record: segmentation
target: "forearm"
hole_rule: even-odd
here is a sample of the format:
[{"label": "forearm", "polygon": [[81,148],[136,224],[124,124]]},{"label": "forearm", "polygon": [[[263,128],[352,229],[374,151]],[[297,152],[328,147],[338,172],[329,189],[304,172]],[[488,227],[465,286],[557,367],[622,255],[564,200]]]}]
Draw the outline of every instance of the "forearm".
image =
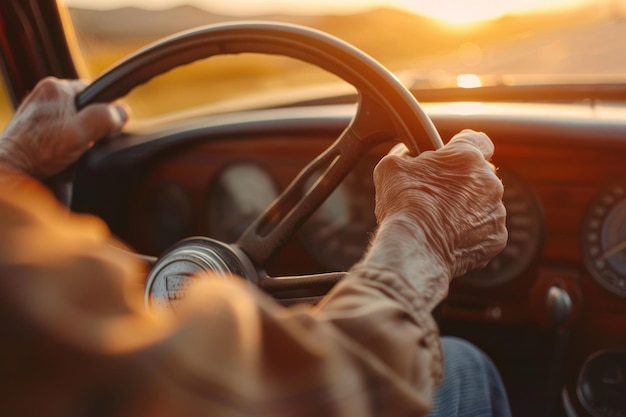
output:
[{"label": "forearm", "polygon": [[420,294],[392,269],[380,269],[370,266],[359,265],[352,269],[347,277],[335,287],[318,308],[318,316],[339,329],[356,344],[371,355],[391,373],[398,384],[411,387],[414,394],[429,402],[434,389],[438,385],[441,375],[441,363],[438,328],[430,312],[427,302]]},{"label": "forearm", "polygon": [[317,315],[322,321],[331,323],[364,352],[372,356],[372,360],[394,375],[394,379],[400,386],[407,387],[420,402],[429,404],[435,389],[440,381],[442,371],[438,330],[430,311],[447,295],[450,272],[443,259],[439,259],[429,244],[435,244],[429,236],[423,236],[422,229],[407,223],[408,219],[395,218],[382,223],[372,244],[362,261],[352,269],[347,277],[339,283],[318,307]]},{"label": "forearm", "polygon": [[442,369],[438,329],[430,312],[447,294],[451,273],[445,262],[431,246],[441,243],[433,241],[433,236],[424,236],[421,229],[404,217],[396,217],[382,222],[371,246],[361,262],[351,270],[349,275],[338,284],[318,308],[318,316],[342,331],[356,346],[372,355],[388,371],[397,376],[393,380],[404,386],[408,386],[421,403],[429,404],[435,389],[440,381]]}]

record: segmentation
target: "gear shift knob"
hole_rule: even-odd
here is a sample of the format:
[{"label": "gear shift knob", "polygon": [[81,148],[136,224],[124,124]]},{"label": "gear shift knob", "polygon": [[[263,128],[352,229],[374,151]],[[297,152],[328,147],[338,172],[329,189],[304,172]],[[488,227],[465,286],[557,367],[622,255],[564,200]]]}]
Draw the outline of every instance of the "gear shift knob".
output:
[{"label": "gear shift knob", "polygon": [[566,322],[570,319],[572,312],[572,300],[568,292],[564,289],[556,285],[552,285],[548,290],[545,301],[549,318],[553,321],[554,324],[559,325]]}]

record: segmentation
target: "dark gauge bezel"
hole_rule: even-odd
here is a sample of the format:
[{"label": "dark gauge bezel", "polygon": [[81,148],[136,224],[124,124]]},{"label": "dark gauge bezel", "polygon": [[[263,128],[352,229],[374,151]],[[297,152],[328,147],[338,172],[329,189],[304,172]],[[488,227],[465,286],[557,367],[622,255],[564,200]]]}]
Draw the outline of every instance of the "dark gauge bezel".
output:
[{"label": "dark gauge bezel", "polygon": [[503,201],[507,211],[506,225],[509,234],[506,246],[502,252],[495,257],[482,269],[471,271],[459,279],[470,285],[480,287],[490,287],[504,284],[522,275],[535,259],[543,243],[545,232],[545,217],[542,205],[537,195],[528,183],[511,171],[502,169],[497,172],[504,185],[504,192]]},{"label": "dark gauge bezel", "polygon": [[[603,230],[617,226],[621,222],[626,221],[626,216],[622,219],[611,218],[612,212],[621,204],[626,204],[626,180],[622,180],[607,187],[594,197],[587,209],[581,229],[581,243],[584,262],[587,270],[597,283],[613,294],[622,297],[626,297],[626,275],[621,274],[612,267],[611,263],[605,259],[605,251],[611,249],[602,247]],[[612,227],[608,222],[615,225]]]},{"label": "dark gauge bezel", "polygon": [[[224,165],[211,181],[207,194],[206,205],[206,221],[207,236],[228,243],[234,243],[246,229],[270,204],[278,196],[279,190],[278,183],[266,167],[253,161],[239,161]],[[239,178],[233,178],[227,181],[227,176],[239,176]],[[234,200],[246,199],[245,204]],[[264,189],[267,193],[258,193]]]},{"label": "dark gauge bezel", "polygon": [[156,253],[160,253],[179,240],[191,235],[193,215],[193,206],[191,196],[187,189],[181,184],[174,181],[163,181],[150,188],[140,203],[142,215],[138,223],[142,231],[141,235],[146,236],[151,245],[156,249]]},{"label": "dark gauge bezel", "polygon": [[323,271],[346,271],[361,259],[369,243],[371,235],[376,227],[376,221],[374,213],[375,199],[375,191],[373,181],[373,169],[379,159],[367,158],[359,163],[322,205],[313,214],[298,232],[298,237],[312,259],[320,265]]},{"label": "dark gauge bezel", "polygon": [[[615,410],[607,409],[607,403],[599,405],[593,403],[593,399],[588,397],[593,394],[594,389],[598,391],[598,385],[606,382],[605,369],[620,369],[620,366],[626,364],[626,350],[622,349],[608,349],[600,351],[594,353],[587,358],[580,370],[577,381],[576,392],[580,402],[588,413],[595,417],[605,417],[619,414],[613,414]],[[608,389],[614,389],[609,385]],[[616,411],[623,412],[623,409]],[[603,398],[598,398],[597,401]]]}]

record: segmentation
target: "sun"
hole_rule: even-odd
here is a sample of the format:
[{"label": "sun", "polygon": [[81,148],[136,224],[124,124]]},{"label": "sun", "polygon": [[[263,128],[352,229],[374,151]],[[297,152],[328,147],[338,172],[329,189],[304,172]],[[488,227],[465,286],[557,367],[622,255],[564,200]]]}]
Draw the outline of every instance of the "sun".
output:
[{"label": "sun", "polygon": [[495,19],[503,15],[503,13],[496,10],[486,8],[482,9],[473,7],[466,5],[453,11],[442,9],[438,9],[436,8],[430,11],[427,15],[450,25],[467,25],[481,22]]},{"label": "sun", "polygon": [[502,16],[516,7],[516,2],[505,0],[474,0],[470,1],[466,0],[404,0],[403,6],[417,13],[431,17],[449,25],[460,26],[473,24],[495,19]]}]

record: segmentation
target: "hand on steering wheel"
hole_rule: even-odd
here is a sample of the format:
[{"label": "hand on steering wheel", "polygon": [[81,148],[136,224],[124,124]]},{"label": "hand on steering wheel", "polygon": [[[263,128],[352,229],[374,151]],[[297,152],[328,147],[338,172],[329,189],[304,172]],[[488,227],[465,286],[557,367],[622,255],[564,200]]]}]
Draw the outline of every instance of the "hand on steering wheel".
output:
[{"label": "hand on steering wheel", "polygon": [[98,140],[110,134],[121,130],[127,118],[127,110],[119,105],[111,105],[104,103],[98,103],[77,111],[74,104],[75,95],[81,92],[87,84],[78,80],[61,80],[50,77],[42,80],[21,104],[6,128],[0,141],[0,161],[17,172],[39,179],[44,179],[60,172],[74,162]]}]

